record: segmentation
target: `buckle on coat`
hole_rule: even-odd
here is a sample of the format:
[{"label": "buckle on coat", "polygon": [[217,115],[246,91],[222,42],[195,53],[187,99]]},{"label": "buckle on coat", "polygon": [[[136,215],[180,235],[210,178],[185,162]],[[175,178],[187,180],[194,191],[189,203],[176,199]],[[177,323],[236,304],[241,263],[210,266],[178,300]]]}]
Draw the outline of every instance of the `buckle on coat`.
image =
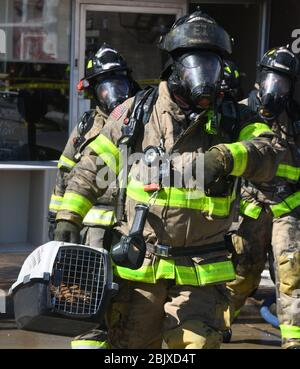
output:
[{"label": "buckle on coat", "polygon": [[165,245],[156,245],[155,248],[154,254],[157,256],[164,257],[168,257],[170,256],[169,251],[170,251],[170,247]]}]

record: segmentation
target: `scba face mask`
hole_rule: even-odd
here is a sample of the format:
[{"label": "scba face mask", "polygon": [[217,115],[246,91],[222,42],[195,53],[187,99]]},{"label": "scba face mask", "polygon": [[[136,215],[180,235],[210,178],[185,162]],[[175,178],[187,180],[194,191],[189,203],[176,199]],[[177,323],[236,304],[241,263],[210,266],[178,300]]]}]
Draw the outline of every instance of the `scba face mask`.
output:
[{"label": "scba face mask", "polygon": [[96,98],[101,108],[106,114],[110,114],[118,105],[122,103],[131,96],[132,91],[131,82],[127,76],[117,75],[111,77],[105,78],[96,83],[95,88],[95,92]]},{"label": "scba face mask", "polygon": [[261,117],[266,120],[273,120],[277,118],[284,110],[288,101],[291,91],[291,80],[286,76],[282,74],[276,73],[272,71],[266,71],[262,73],[260,83],[259,93],[259,97],[261,104],[258,111]]},{"label": "scba face mask", "polygon": [[173,67],[173,72],[168,82],[169,87],[174,97],[179,105],[184,108],[189,108],[193,110],[206,110],[214,107],[220,88],[222,77],[222,62],[219,56],[211,52],[204,52],[199,51],[185,54],[180,57],[175,59]]}]

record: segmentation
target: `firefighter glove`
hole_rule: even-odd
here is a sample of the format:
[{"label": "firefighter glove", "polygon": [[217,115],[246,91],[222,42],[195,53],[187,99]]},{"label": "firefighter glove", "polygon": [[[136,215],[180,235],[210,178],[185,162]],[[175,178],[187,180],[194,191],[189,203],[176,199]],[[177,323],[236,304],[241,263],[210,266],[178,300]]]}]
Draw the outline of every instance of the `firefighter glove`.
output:
[{"label": "firefighter glove", "polygon": [[68,221],[59,221],[57,224],[55,232],[55,241],[66,242],[78,244],[80,243],[80,230],[78,226]]},{"label": "firefighter glove", "polygon": [[215,181],[222,177],[227,175],[229,173],[226,173],[225,169],[225,165],[224,158],[220,150],[216,149],[212,149],[209,151],[205,152],[204,157],[204,182],[205,188],[212,184]]}]

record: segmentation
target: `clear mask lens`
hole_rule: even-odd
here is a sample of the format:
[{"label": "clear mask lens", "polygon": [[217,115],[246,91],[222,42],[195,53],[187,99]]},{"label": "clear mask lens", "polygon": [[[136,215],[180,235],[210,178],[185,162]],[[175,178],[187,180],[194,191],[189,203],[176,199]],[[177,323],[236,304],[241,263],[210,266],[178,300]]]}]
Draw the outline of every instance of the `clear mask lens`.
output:
[{"label": "clear mask lens", "polygon": [[131,96],[130,86],[130,82],[127,77],[123,76],[114,76],[107,79],[103,79],[102,81],[97,84],[95,89],[96,95],[101,107],[105,109],[108,114],[118,105],[127,99]]},{"label": "clear mask lens", "polygon": [[259,95],[261,98],[266,95],[269,94],[274,96],[283,97],[288,95],[290,91],[291,87],[291,83],[290,79],[282,75],[272,72],[266,72],[268,73],[263,73],[261,78],[260,85]]},{"label": "clear mask lens", "polygon": [[175,62],[176,68],[178,72],[181,79],[186,82],[187,86],[194,87],[206,84],[213,85],[220,81],[222,68],[221,62],[220,58],[216,54],[208,52],[198,52],[194,53],[186,54],[181,57]]}]

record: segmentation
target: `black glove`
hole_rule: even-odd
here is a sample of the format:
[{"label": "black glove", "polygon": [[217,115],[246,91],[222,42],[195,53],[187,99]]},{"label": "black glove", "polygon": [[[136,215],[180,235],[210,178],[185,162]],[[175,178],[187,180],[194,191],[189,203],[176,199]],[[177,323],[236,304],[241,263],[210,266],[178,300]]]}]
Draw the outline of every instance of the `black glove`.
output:
[{"label": "black glove", "polygon": [[48,232],[48,237],[49,241],[53,241],[55,237],[56,225],[56,223],[49,223]]},{"label": "black glove", "polygon": [[205,188],[209,187],[212,183],[221,177],[227,175],[225,168],[224,159],[222,153],[217,149],[213,149],[204,153],[204,182]]},{"label": "black glove", "polygon": [[56,227],[54,240],[57,241],[73,243],[78,244],[80,243],[80,230],[78,226],[68,221],[59,221]]},{"label": "black glove", "polygon": [[54,239],[55,231],[56,227],[56,223],[55,221],[56,217],[56,213],[50,212],[49,210],[48,217],[48,221],[49,225],[48,232],[48,237],[50,241],[53,241]]}]

